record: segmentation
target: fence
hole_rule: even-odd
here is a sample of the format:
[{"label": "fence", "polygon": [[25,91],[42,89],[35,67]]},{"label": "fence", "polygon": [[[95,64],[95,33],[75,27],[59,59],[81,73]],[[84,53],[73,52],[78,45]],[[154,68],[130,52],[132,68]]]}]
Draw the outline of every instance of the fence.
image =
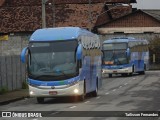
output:
[{"label": "fence", "polygon": [[20,60],[20,54],[22,49],[26,46],[27,46],[28,42],[28,41],[30,34],[23,34],[19,35],[11,34],[13,35],[9,35],[8,40],[4,40],[0,41],[0,92],[2,89],[6,89],[10,91],[12,90],[21,89],[24,82],[25,82],[26,78],[26,73],[25,64],[22,64]]},{"label": "fence", "polygon": [[20,58],[20,56],[16,55],[12,56],[13,55],[9,56],[0,56],[0,86],[1,88],[5,88],[10,91],[11,90],[19,89],[22,88],[22,84],[24,83],[26,78],[25,77],[25,73],[26,73],[25,69],[25,65],[21,63]]}]

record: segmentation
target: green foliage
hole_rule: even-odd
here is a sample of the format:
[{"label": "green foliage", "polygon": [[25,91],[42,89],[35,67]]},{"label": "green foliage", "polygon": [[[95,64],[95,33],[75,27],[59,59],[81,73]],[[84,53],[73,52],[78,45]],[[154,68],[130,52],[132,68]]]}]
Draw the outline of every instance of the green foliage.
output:
[{"label": "green foliage", "polygon": [[151,52],[155,52],[160,51],[160,37],[156,36],[153,40],[150,40],[149,47],[149,48]]},{"label": "green foliage", "polygon": [[8,92],[8,88],[5,86],[1,87],[0,88],[0,94],[3,94]]},{"label": "green foliage", "polygon": [[26,81],[23,81],[22,84],[22,89],[28,89],[28,85]]}]

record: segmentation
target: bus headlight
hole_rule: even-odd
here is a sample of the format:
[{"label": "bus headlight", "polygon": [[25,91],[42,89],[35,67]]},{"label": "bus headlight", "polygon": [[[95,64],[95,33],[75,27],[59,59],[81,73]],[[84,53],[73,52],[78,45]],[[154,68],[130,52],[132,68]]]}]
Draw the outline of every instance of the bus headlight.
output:
[{"label": "bus headlight", "polygon": [[78,89],[74,89],[74,93],[76,94],[80,92],[79,91]]},{"label": "bus headlight", "polygon": [[104,74],[106,72],[105,69],[102,69],[102,74]]},{"label": "bus headlight", "polygon": [[33,95],[35,93],[32,91],[30,91],[30,95]]}]

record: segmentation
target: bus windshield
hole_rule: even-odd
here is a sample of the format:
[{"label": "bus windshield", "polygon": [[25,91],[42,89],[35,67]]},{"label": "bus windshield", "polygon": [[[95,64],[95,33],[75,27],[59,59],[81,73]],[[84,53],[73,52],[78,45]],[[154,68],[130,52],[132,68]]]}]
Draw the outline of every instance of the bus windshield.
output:
[{"label": "bus windshield", "polygon": [[126,53],[127,45],[126,43],[115,43],[113,44],[104,44],[103,47],[104,56],[103,57],[104,64],[109,65],[120,65],[127,64],[127,57]]},{"label": "bus windshield", "polygon": [[76,63],[75,58],[75,52],[78,44],[77,41],[73,40],[67,40],[65,41],[47,42],[31,42],[29,45],[29,50],[30,50],[28,67],[29,69],[29,77],[34,79],[43,80],[41,81],[56,80],[62,80],[67,79],[73,77],[77,75]]}]

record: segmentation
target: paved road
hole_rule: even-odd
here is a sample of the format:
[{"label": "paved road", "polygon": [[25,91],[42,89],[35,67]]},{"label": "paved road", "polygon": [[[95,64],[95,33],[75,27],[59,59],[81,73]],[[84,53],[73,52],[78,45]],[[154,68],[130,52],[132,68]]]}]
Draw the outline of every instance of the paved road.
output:
[{"label": "paved road", "polygon": [[[160,120],[160,117],[105,117],[101,117],[101,115],[112,114],[118,114],[118,112],[112,112],[110,113],[106,112],[102,114],[98,117],[92,117],[95,115],[100,113],[102,112],[87,112],[90,111],[125,111],[127,112],[124,113],[129,113],[126,111],[137,111],[160,111],[160,71],[149,71],[144,75],[140,75],[136,74],[131,77],[122,77],[118,75],[111,77],[113,78],[108,78],[108,76],[104,76],[103,79],[103,86],[99,92],[99,93],[98,97],[94,97],[88,96],[84,102],[73,101],[72,98],[54,99],[47,99],[44,104],[39,104],[37,103],[35,98],[32,98],[26,99],[12,103],[11,103],[7,105],[0,106],[0,110],[3,111],[49,111],[51,112],[42,113],[49,116],[61,116],[59,115],[65,116],[65,117],[59,117],[31,118],[26,118],[24,119],[35,120],[39,120],[43,119],[48,120],[64,120],[68,119],[73,120],[108,120]],[[66,117],[71,115],[82,116],[80,117]],[[8,118],[0,118],[0,119],[8,120]],[[70,112],[61,112],[62,111],[72,111]],[[82,113],[87,110],[86,114]],[[74,112],[76,111],[83,111],[81,112]],[[18,118],[11,118],[16,120]],[[119,114],[123,114],[124,116],[123,112]],[[90,117],[85,117],[88,115]],[[138,114],[140,113],[142,112],[138,112]]]}]

